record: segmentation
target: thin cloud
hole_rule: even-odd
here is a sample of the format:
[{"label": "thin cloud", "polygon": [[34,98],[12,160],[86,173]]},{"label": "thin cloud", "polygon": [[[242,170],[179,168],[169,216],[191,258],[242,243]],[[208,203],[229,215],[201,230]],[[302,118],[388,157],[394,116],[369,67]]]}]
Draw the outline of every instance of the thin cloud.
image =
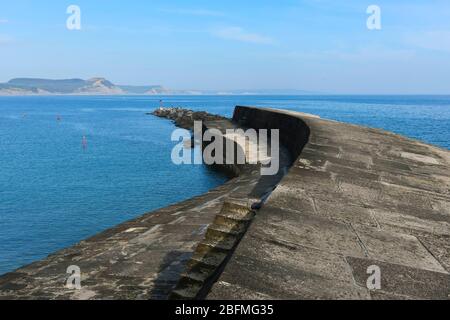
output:
[{"label": "thin cloud", "polygon": [[275,42],[271,38],[266,36],[255,33],[250,33],[246,31],[239,27],[228,27],[215,30],[211,33],[216,37],[228,40],[233,40],[243,42],[261,44],[272,44]]},{"label": "thin cloud", "polygon": [[425,32],[415,33],[414,35],[410,35],[406,37],[406,42],[409,44],[419,48],[429,50],[446,52],[450,52],[450,31],[429,31]]},{"label": "thin cloud", "polygon": [[335,49],[318,51],[314,50],[312,51],[304,50],[300,52],[296,51],[287,52],[280,55],[280,58],[285,58],[306,61],[323,61],[358,62],[385,61],[405,61],[405,59],[411,59],[415,57],[415,53],[414,50],[402,49],[393,49],[382,46],[366,46],[364,47],[359,47],[351,49]]},{"label": "thin cloud", "polygon": [[185,15],[202,16],[218,17],[226,15],[223,12],[205,9],[187,9],[179,8],[177,9],[162,9],[161,11],[166,13],[175,14]]},{"label": "thin cloud", "polygon": [[0,34],[0,45],[2,45],[7,44],[12,42],[12,38],[6,35],[4,35]]},{"label": "thin cloud", "polygon": [[9,20],[5,19],[0,19],[0,24],[6,24],[10,21]]}]

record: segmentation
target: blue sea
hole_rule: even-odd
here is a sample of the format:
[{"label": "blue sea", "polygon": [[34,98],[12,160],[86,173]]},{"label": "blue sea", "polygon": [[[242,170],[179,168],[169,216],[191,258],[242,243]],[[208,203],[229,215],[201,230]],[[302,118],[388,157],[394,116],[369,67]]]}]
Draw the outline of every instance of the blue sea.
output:
[{"label": "blue sea", "polygon": [[173,144],[170,139],[174,127],[170,122],[145,114],[159,106],[159,100],[163,99],[164,106],[178,106],[231,116],[235,105],[249,105],[290,109],[319,115],[324,118],[389,130],[450,150],[450,96],[174,96],[160,97],[130,96],[107,96],[85,97],[60,96],[56,97],[0,97],[0,274],[13,270],[106,229],[150,211],[201,194],[225,181],[225,177],[203,166],[175,166],[170,157]]}]

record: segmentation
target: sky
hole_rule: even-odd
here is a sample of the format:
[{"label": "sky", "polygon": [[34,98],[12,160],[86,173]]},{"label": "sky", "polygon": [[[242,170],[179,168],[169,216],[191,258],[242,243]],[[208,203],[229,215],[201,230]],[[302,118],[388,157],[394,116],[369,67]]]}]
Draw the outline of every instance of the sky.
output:
[{"label": "sky", "polygon": [[[16,77],[65,78],[79,78],[104,77],[116,84],[145,85],[159,84],[172,89],[224,90],[243,89],[294,89],[333,94],[450,94],[450,1],[446,0],[242,0],[134,0],[130,1],[108,0],[14,0],[0,0],[0,83]],[[81,30],[69,30],[66,26],[69,5],[77,5],[81,11]],[[367,7],[377,5],[381,11],[381,30],[369,30]]]}]

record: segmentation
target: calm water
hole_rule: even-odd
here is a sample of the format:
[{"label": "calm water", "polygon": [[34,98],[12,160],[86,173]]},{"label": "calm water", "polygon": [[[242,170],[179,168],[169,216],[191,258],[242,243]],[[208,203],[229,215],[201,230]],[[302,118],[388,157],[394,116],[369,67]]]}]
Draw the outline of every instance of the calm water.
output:
[{"label": "calm water", "polygon": [[[224,182],[225,178],[202,166],[174,166],[170,160],[171,147],[170,134],[174,128],[171,123],[145,114],[158,105],[159,97],[0,97],[0,274],[42,258],[57,250],[71,245],[91,235],[152,210],[202,193]],[[166,106],[181,106],[231,116],[234,106],[239,104],[283,108],[317,114],[325,118],[385,129],[450,149],[450,97],[439,97],[301,96],[226,96],[202,97],[180,96],[176,97],[163,97]],[[82,149],[82,136],[87,138],[87,149]]]}]

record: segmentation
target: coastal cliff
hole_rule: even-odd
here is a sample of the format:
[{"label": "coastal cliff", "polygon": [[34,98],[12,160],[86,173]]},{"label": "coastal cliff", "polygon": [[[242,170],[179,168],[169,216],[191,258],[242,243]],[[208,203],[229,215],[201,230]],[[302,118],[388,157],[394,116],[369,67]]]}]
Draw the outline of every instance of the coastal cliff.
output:
[{"label": "coastal cliff", "polygon": [[159,85],[140,86],[124,85],[116,85],[107,79],[100,77],[96,77],[87,80],[81,79],[62,79],[58,80],[50,79],[28,78],[16,78],[4,83],[0,83],[0,96],[44,95],[121,95],[128,94],[151,95],[161,95],[174,94],[174,92]]},{"label": "coastal cliff", "polygon": [[77,79],[52,80],[48,79],[21,78],[16,78],[4,83],[0,84],[0,95],[42,95],[61,94],[84,95],[96,94],[107,95],[124,94],[125,92],[120,88],[104,78],[92,78],[87,80]]},{"label": "coastal cliff", "polygon": [[[262,177],[257,166],[243,166],[227,183],[201,196],[149,213],[111,229],[32,264],[0,277],[0,299],[203,299],[450,299],[450,152],[388,132],[322,119],[316,116],[288,111],[249,107],[236,107],[232,120],[220,118],[204,120],[204,128],[217,128],[222,131],[228,128],[279,129],[284,160],[277,176]],[[161,110],[156,113],[173,120],[181,126],[188,128],[194,117],[189,111],[179,109]],[[81,291],[65,288],[67,266],[78,265],[82,271]],[[369,267],[379,267],[381,278],[381,288],[370,288],[367,284]]]}]

